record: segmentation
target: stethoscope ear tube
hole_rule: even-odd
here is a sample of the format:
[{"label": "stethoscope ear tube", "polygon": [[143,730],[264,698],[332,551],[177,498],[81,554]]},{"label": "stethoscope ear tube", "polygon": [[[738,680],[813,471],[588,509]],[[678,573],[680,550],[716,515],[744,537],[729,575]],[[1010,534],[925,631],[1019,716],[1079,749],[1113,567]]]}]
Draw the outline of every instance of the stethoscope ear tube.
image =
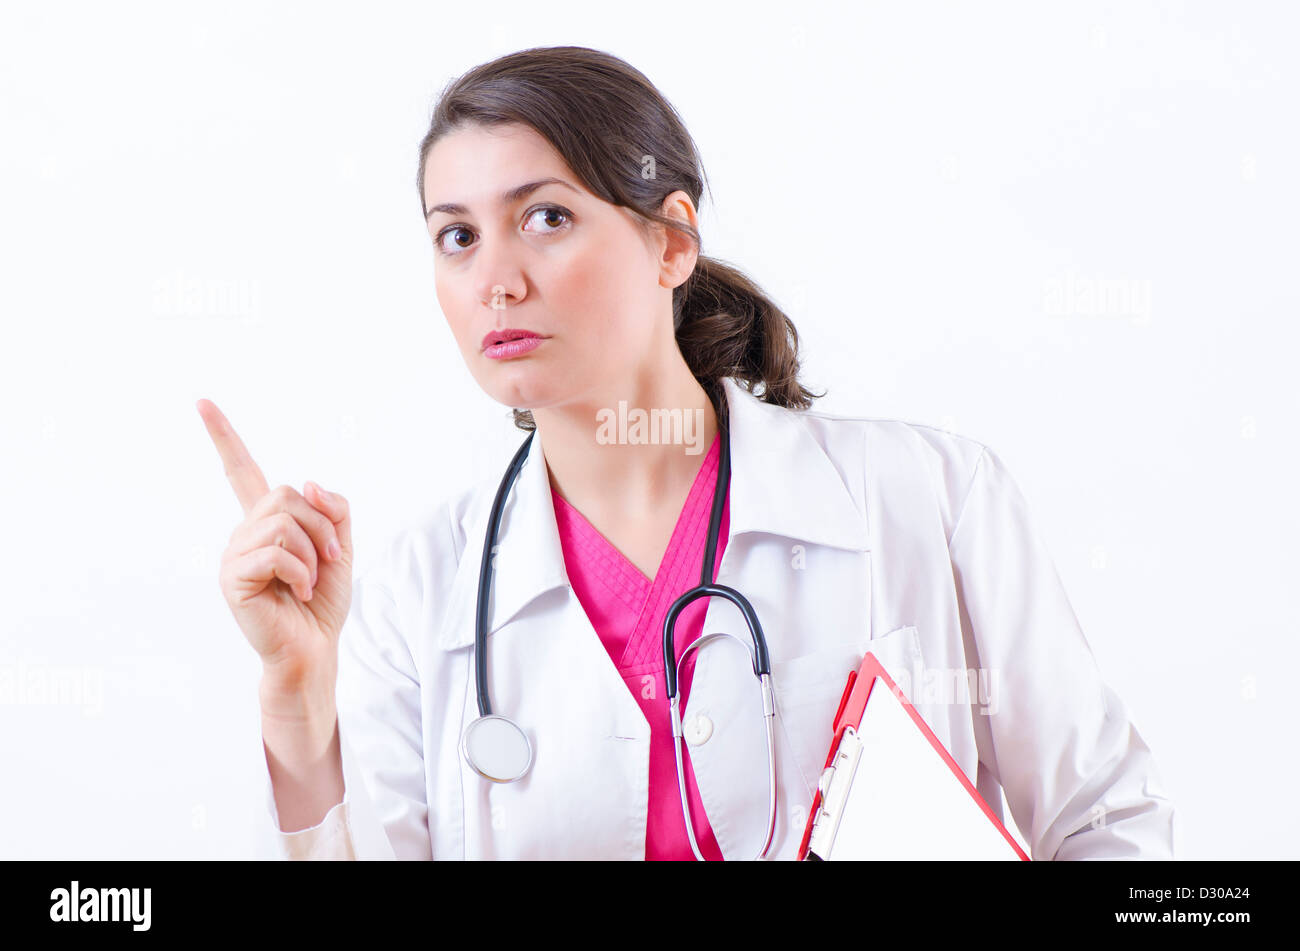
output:
[{"label": "stethoscope ear tube", "polygon": [[[770,850],[774,835],[776,816],[777,784],[774,730],[775,704],[770,673],[763,673],[758,677],[761,691],[767,750],[769,781],[769,809],[764,841],[753,859],[764,859]],[[683,752],[684,732],[681,718],[680,697],[674,694],[669,697],[670,724],[672,733],[680,799],[689,843],[697,860],[705,860],[696,839],[683,768]],[[715,632],[698,638],[685,649],[676,664],[669,666],[666,676],[676,679],[681,665],[692,652],[709,642],[721,638],[735,636],[724,632]]]}]

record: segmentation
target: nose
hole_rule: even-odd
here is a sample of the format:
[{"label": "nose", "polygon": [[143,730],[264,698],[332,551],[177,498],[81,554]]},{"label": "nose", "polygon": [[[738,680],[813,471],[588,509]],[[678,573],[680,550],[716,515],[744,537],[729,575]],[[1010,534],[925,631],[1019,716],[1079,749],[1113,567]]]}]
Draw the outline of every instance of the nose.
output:
[{"label": "nose", "polygon": [[507,291],[505,285],[499,284],[492,285],[490,299],[487,304],[493,311],[497,311],[503,313],[507,308],[507,301],[511,295]]},{"label": "nose", "polygon": [[482,305],[492,312],[493,320],[503,321],[506,309],[521,302],[525,292],[525,283],[522,268],[515,252],[498,239],[494,241],[485,240],[480,244],[474,263],[475,272],[474,279],[476,292]]}]

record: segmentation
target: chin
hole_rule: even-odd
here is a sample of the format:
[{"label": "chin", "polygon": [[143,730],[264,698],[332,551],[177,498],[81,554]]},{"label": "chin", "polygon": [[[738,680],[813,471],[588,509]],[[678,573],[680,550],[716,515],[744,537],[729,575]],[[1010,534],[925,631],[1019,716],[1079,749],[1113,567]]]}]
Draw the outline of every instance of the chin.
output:
[{"label": "chin", "polygon": [[[559,396],[547,382],[531,379],[529,374],[511,372],[509,380],[503,379],[505,373],[487,381],[484,388],[493,399],[505,406],[518,409],[531,409],[545,406],[551,403]],[[502,366],[501,371],[508,369]]]}]

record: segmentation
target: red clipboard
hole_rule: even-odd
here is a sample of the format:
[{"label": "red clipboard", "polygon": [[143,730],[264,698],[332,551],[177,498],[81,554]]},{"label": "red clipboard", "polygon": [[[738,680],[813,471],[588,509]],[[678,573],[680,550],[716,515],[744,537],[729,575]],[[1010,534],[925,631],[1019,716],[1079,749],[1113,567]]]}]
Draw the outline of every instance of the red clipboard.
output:
[{"label": "red clipboard", "polygon": [[[833,738],[797,855],[797,860],[930,858],[935,859],[1029,859],[875,656],[867,652],[858,670],[850,673],[833,724]],[[930,800],[917,795],[922,786],[935,805],[925,816],[910,815],[912,829],[898,829],[900,809],[923,809]]]}]

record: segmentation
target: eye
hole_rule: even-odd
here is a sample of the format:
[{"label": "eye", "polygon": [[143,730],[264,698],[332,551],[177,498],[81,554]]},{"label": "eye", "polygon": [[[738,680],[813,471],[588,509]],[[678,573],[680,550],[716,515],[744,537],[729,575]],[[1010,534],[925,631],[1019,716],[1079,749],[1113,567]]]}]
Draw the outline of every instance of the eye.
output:
[{"label": "eye", "polygon": [[[440,255],[448,257],[457,256],[470,246],[460,242],[472,240],[473,231],[465,225],[457,224],[442,229],[435,237],[435,247]],[[543,230],[534,232],[544,236],[555,234],[565,229],[572,221],[572,214],[562,207],[547,205],[532,209],[525,218],[526,223],[531,221],[539,215],[543,216]],[[458,250],[449,250],[443,239],[451,235]],[[459,237],[462,233],[468,237],[463,239]]]},{"label": "eye", "polygon": [[544,206],[533,211],[529,216],[528,220],[531,220],[538,215],[555,216],[563,220],[557,222],[553,222],[548,218],[546,224],[552,229],[542,233],[553,233],[569,222],[569,213],[560,207],[554,206]]},{"label": "eye", "polygon": [[[435,239],[435,245],[439,253],[446,256],[454,256],[460,252],[446,250],[443,240],[446,235],[454,235],[463,233],[467,235],[471,235],[470,229],[457,224],[456,226],[451,226],[439,232]],[[457,245],[463,249],[464,245]]]}]

